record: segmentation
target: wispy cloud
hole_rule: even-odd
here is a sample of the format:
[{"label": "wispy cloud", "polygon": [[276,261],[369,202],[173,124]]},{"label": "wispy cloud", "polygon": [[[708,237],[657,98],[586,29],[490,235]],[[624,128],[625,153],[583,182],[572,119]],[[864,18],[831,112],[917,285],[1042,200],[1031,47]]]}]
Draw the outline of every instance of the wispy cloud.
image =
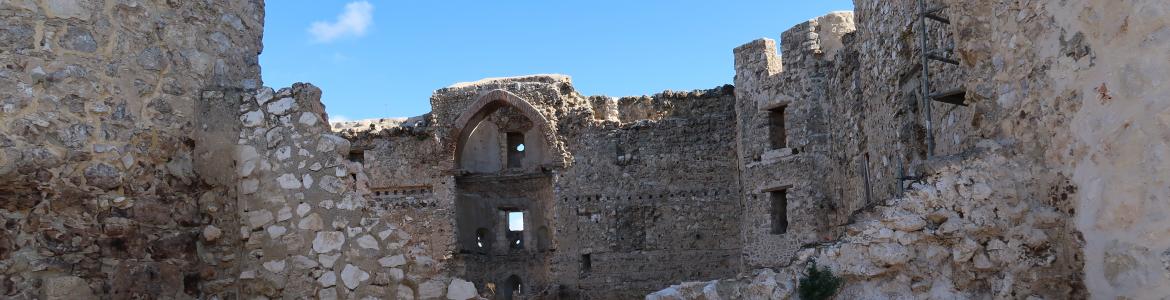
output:
[{"label": "wispy cloud", "polygon": [[346,4],[344,12],[338,15],[337,20],[333,22],[318,21],[312,23],[308,30],[315,42],[324,43],[330,42],[338,38],[348,36],[359,37],[364,35],[373,21],[372,19],[373,5],[366,1],[357,1]]},{"label": "wispy cloud", "polygon": [[336,116],[329,116],[329,123],[344,122],[353,121],[349,118],[344,116],[338,115],[334,115]]}]

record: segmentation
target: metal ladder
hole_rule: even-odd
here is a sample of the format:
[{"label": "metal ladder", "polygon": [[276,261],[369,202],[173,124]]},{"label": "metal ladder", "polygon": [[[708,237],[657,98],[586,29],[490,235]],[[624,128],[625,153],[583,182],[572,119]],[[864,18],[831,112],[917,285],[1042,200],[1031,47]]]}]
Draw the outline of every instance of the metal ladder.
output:
[{"label": "metal ladder", "polygon": [[956,105],[964,106],[965,92],[964,88],[954,88],[932,93],[930,85],[929,62],[932,60],[958,66],[959,61],[946,54],[953,52],[953,48],[930,49],[928,43],[927,20],[939,22],[950,26],[950,20],[939,13],[946,8],[945,4],[927,8],[925,0],[918,0],[919,12],[918,16],[919,28],[921,76],[919,99],[923,99],[926,118],[926,132],[927,154],[928,158],[934,156],[934,139],[933,116],[931,112],[932,102],[925,99]]},{"label": "metal ladder", "polygon": [[[933,116],[931,110],[933,100],[954,105],[967,106],[965,102],[965,90],[960,87],[932,93],[930,84],[929,61],[935,61],[959,66],[959,61],[948,54],[953,52],[953,48],[947,48],[931,49],[928,43],[928,32],[927,24],[928,20],[948,25],[952,22],[946,17],[940,14],[947,6],[941,5],[930,7],[926,7],[926,0],[918,0],[918,14],[920,51],[921,79],[919,98],[924,106],[925,118],[927,153],[928,159],[934,156],[934,139]],[[905,182],[921,180],[921,175],[914,176],[907,174],[902,158],[899,156],[898,175],[898,197],[904,196]]]}]

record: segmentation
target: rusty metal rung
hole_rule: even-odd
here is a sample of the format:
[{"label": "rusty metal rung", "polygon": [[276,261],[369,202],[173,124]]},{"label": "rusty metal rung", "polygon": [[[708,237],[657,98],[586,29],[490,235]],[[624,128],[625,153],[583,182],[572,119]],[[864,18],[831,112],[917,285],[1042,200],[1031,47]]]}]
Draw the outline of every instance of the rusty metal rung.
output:
[{"label": "rusty metal rung", "polygon": [[936,54],[932,52],[927,54],[927,58],[955,65],[957,65],[960,63],[956,60],[939,55]]},{"label": "rusty metal rung", "polygon": [[965,89],[961,88],[957,88],[933,94],[932,93],[929,97],[933,100],[946,103],[963,106],[968,106],[965,102]]},{"label": "rusty metal rung", "polygon": [[927,18],[946,24],[950,25],[950,20],[946,18],[936,14],[934,13],[928,12],[923,14],[923,17]]}]

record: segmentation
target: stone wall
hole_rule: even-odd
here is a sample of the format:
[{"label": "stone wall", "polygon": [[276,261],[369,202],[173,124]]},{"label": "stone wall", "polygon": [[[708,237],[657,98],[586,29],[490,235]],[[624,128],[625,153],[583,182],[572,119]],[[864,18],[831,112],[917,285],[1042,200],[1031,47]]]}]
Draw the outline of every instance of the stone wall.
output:
[{"label": "stone wall", "polygon": [[297,84],[292,87],[274,91],[266,88],[241,99],[239,112],[243,127],[236,159],[238,163],[241,236],[244,240],[241,293],[246,296],[343,298],[388,297],[403,299],[431,299],[445,296],[464,300],[476,295],[475,287],[465,281],[450,278],[435,257],[429,256],[426,234],[418,238],[400,227],[413,221],[398,214],[399,208],[381,203],[371,190],[362,163],[347,160],[352,145],[348,140],[332,134],[320,98],[321,90],[306,84]]},{"label": "stone wall", "polygon": [[[705,91],[660,93],[652,96],[613,98],[598,96],[587,98],[577,94],[566,76],[536,75],[523,77],[487,79],[439,89],[432,98],[434,112],[416,122],[376,121],[339,125],[340,133],[364,151],[363,163],[378,205],[418,204],[409,208],[400,207],[394,212],[407,220],[431,222],[425,231],[433,255],[454,259],[438,259],[438,266],[456,276],[469,279],[486,292],[509,293],[511,275],[523,282],[519,295],[587,299],[636,298],[656,288],[681,279],[706,279],[728,276],[738,271],[741,245],[738,215],[726,213],[740,210],[733,124],[735,119],[733,87],[727,86]],[[474,158],[476,162],[489,159],[505,160],[504,131],[525,131],[526,163],[516,168],[468,169],[456,153],[467,159],[473,141],[477,152],[496,148],[493,155]],[[506,222],[501,209],[525,210],[524,249],[512,249],[504,235]],[[469,138],[465,149],[460,147],[460,131],[486,124],[500,134],[483,141]],[[506,103],[482,101],[494,95],[508,95]],[[433,192],[411,193],[415,187],[434,186]],[[482,124],[459,122],[482,119]],[[432,232],[455,232],[451,235],[439,235]]]},{"label": "stone wall", "polygon": [[1066,214],[1051,206],[1049,199],[1030,197],[1029,190],[1040,181],[1027,172],[1004,173],[1004,169],[1019,170],[1021,161],[1003,156],[1005,148],[982,148],[980,158],[951,162],[935,166],[931,177],[915,184],[905,197],[894,199],[861,214],[857,222],[846,226],[844,234],[831,243],[800,250],[788,267],[779,269],[758,269],[731,279],[679,284],[649,295],[646,299],[797,299],[796,290],[808,264],[815,261],[820,267],[827,267],[846,281],[835,297],[842,299],[926,298],[933,299],[1018,298],[1070,299],[1084,297],[1084,286],[1080,284],[1079,265],[1073,260],[1080,251],[1066,242],[1070,222]]},{"label": "stone wall", "polygon": [[[641,102],[639,112],[651,111],[660,114],[652,119],[597,122],[595,118],[582,118],[577,121],[587,121],[564,132],[574,164],[559,175],[556,185],[558,249],[553,261],[556,281],[566,287],[579,290],[582,297],[592,299],[618,299],[639,297],[678,278],[708,279],[735,274],[740,264],[739,254],[742,243],[738,234],[741,208],[738,196],[739,182],[734,146],[734,89],[727,86],[709,90],[689,92],[666,92],[647,97],[619,99],[621,116],[635,115],[625,110],[635,101]],[[589,257],[589,268],[584,267],[585,256]]]},{"label": "stone wall", "polygon": [[[927,158],[915,144],[918,129],[894,130],[905,123],[905,114],[919,114],[909,125],[922,126],[921,110],[898,101],[914,93],[915,43],[906,40],[915,9],[909,2],[857,1],[857,31],[842,38],[844,55],[860,59],[831,67],[828,91],[831,110],[847,117],[833,129],[861,140],[838,142],[845,151],[832,151],[846,158],[869,149],[871,177],[876,169],[886,179],[871,180],[871,187],[888,186],[890,169],[886,162],[891,152],[910,162],[909,175],[926,175],[899,197],[886,188],[871,190],[872,207],[848,205],[845,227],[832,241],[813,244],[797,253],[785,269],[753,271],[733,280],[686,283],[655,293],[649,298],[790,298],[808,261],[826,265],[846,280],[838,298],[1026,298],[1151,298],[1166,293],[1165,240],[1157,207],[1165,202],[1164,184],[1166,143],[1166,89],[1155,83],[1167,65],[1166,7],[1157,1],[1094,2],[1090,1],[993,2],[945,1],[952,25],[943,29],[943,42],[953,42],[960,65],[951,71],[940,69],[938,79],[964,87],[967,107],[935,108],[936,156]],[[841,175],[839,182],[856,185],[858,176],[848,173],[849,164],[836,163],[823,171]],[[778,70],[778,62],[757,59],[748,64],[758,70]],[[841,203],[856,203],[859,193],[845,193]],[[744,48],[766,48],[768,41],[745,44]],[[790,70],[786,61],[784,72],[814,72],[818,70]],[[902,144],[893,148],[880,146],[891,141]]]},{"label": "stone wall", "polygon": [[234,169],[230,160],[211,159],[230,152],[236,140],[235,113],[222,110],[224,96],[261,85],[256,55],[260,52],[264,13],[262,1],[96,1],[18,0],[0,2],[0,199],[0,298],[80,298],[87,297],[136,298],[181,298],[231,294],[236,287],[238,240],[221,237],[236,227]]}]

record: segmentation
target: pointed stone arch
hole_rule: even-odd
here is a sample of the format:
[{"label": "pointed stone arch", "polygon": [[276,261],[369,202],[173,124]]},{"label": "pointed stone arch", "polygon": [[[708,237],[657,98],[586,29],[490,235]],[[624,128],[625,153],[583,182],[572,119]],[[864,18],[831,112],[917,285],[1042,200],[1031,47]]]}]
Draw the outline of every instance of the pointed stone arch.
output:
[{"label": "pointed stone arch", "polygon": [[463,169],[462,152],[476,125],[492,113],[501,107],[508,106],[515,108],[532,122],[534,128],[538,128],[545,144],[546,151],[549,158],[555,157],[556,140],[554,134],[554,129],[549,121],[528,101],[508,91],[500,89],[496,89],[480,93],[475,100],[454,122],[453,136],[457,139],[454,155],[456,169]]}]

